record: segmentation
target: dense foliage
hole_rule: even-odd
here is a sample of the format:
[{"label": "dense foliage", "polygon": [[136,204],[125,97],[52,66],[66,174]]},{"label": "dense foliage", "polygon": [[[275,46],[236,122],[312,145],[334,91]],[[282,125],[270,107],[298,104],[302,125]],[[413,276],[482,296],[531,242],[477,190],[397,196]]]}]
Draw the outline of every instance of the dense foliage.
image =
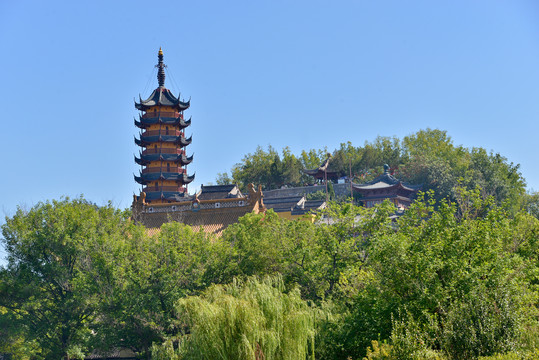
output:
[{"label": "dense foliage", "polygon": [[[353,146],[351,142],[345,143],[333,151],[329,169],[347,177],[351,173],[355,182],[360,183],[370,180],[382,173],[384,164],[388,164],[398,178],[406,182],[423,185],[423,191],[434,190],[437,200],[448,198],[455,200],[456,189],[463,187],[470,189],[480,188],[484,198],[491,195],[499,205],[505,201],[515,209],[526,203],[525,182],[519,171],[519,166],[509,162],[506,158],[497,153],[489,152],[482,148],[467,148],[455,145],[445,131],[426,129],[400,139],[379,136],[374,142],[367,142],[362,146]],[[315,169],[327,158],[327,149],[303,151],[298,157],[292,154],[289,148],[284,148],[280,154],[270,146],[267,151],[259,146],[254,153],[248,154],[232,168],[231,173],[220,173],[217,179],[217,184],[236,183],[244,190],[249,183],[262,184],[265,190],[279,188],[283,186],[302,186],[314,183],[313,178],[302,173],[302,169]]]},{"label": "dense foliage", "polygon": [[0,269],[0,352],[12,353],[19,359],[76,359],[93,352],[106,352],[116,348],[128,348],[146,358],[163,359],[220,358],[269,359],[315,358],[320,359],[467,359],[490,356],[494,359],[532,359],[538,348],[539,220],[523,211],[512,215],[490,198],[484,199],[480,190],[471,191],[461,188],[456,196],[459,202],[437,202],[433,193],[425,194],[397,222],[389,220],[394,208],[388,203],[371,210],[344,203],[332,203],[316,222],[284,220],[272,212],[246,215],[217,239],[178,223],[165,224],[159,233],[150,237],[142,226],[135,226],[124,213],[109,206],[98,207],[82,199],[43,202],[26,211],[21,209],[2,226],[3,241],[9,256],[7,266]]},{"label": "dense foliage", "polygon": [[[106,206],[97,206],[81,198],[40,203],[30,209],[20,209],[2,225],[2,242],[8,255],[6,266],[0,268],[0,354],[12,354],[15,360],[81,359],[91,353],[104,355],[116,349],[129,349],[145,359],[371,359],[533,359],[539,356],[539,194],[524,192],[524,181],[517,167],[498,154],[455,146],[444,131],[424,130],[403,139],[380,138],[357,148],[348,143],[333,152],[331,167],[345,175],[352,169],[357,181],[368,181],[380,173],[382,163],[388,163],[404,181],[424,184],[425,191],[403,216],[392,220],[395,208],[388,202],[368,210],[347,202],[333,202],[313,221],[288,221],[271,211],[261,214],[248,214],[224,231],[222,237],[215,237],[174,221],[152,234],[129,218],[129,212]],[[297,158],[286,147],[280,154],[270,147],[267,152],[260,148],[235,167],[230,176],[221,173],[219,182],[260,183],[267,189],[288,185],[302,185],[313,181],[300,172],[304,168],[316,168],[326,156],[326,149],[305,151]]]}]

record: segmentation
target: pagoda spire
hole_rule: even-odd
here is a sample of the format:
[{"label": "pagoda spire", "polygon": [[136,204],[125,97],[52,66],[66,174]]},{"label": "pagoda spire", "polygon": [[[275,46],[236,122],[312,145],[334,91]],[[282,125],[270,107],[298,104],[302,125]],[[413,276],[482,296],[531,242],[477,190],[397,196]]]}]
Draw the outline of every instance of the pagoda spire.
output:
[{"label": "pagoda spire", "polygon": [[165,72],[164,70],[165,66],[163,62],[163,52],[161,48],[161,46],[158,53],[158,64],[155,66],[158,67],[158,71],[157,76],[159,87],[164,87],[165,81]]}]

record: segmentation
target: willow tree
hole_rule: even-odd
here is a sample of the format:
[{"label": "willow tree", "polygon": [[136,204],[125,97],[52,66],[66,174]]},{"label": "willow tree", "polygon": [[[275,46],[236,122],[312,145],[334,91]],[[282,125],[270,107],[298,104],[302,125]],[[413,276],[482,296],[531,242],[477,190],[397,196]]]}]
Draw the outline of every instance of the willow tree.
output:
[{"label": "willow tree", "polygon": [[186,329],[185,334],[179,338],[159,346],[154,346],[153,359],[195,359],[266,360],[305,359],[309,356],[314,360],[314,316],[312,308],[300,298],[300,292],[296,289],[288,293],[284,293],[284,285],[281,277],[267,277],[261,280],[252,276],[245,281],[235,280],[229,285],[212,285],[202,296],[189,297],[179,300],[177,304],[177,313],[179,318],[185,321]]}]

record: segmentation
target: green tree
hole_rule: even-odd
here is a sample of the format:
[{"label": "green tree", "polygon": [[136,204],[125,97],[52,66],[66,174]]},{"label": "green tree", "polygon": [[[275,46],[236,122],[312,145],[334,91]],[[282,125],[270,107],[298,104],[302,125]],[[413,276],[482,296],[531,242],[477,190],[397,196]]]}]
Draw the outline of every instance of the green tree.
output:
[{"label": "green tree", "polygon": [[301,186],[304,182],[302,178],[304,174],[302,173],[303,167],[301,161],[292,154],[288,146],[282,149],[282,168],[283,184],[291,186]]},{"label": "green tree", "polygon": [[174,349],[174,342],[170,341],[162,346],[154,346],[153,359],[215,359],[246,360],[265,359],[269,360],[286,359],[306,359],[308,355],[314,360],[314,312],[301,298],[298,288],[286,293],[282,279],[275,277],[261,280],[250,278],[244,282],[237,280],[228,285],[213,285],[200,296],[183,298],[177,302],[178,319],[186,322],[188,333],[178,339],[178,347]]},{"label": "green tree", "polygon": [[231,178],[227,172],[222,172],[224,173],[219,173],[217,174],[216,183],[218,185],[224,185],[233,184],[235,183],[233,179]]},{"label": "green tree", "polygon": [[196,231],[189,226],[175,222],[163,224],[160,232],[151,237],[146,235],[146,229],[140,226],[132,230],[130,239],[114,258],[114,275],[101,304],[102,314],[101,321],[95,329],[97,334],[95,344],[104,350],[119,346],[129,348],[140,354],[149,355],[149,349],[153,343],[161,343],[168,336],[177,332],[174,317],[174,303],[185,296],[197,294],[212,283],[230,281],[227,270],[229,247],[221,240],[205,234],[202,230]]},{"label": "green tree", "polygon": [[530,214],[539,219],[539,192],[529,192],[525,195],[524,200],[524,209]]},{"label": "green tree", "polygon": [[109,205],[98,207],[81,198],[71,200],[67,198],[59,201],[40,203],[28,211],[19,208],[14,216],[6,219],[6,223],[2,226],[3,241],[8,257],[8,266],[0,269],[0,306],[4,307],[24,340],[36,344],[40,349],[41,356],[45,359],[74,358],[82,354],[91,335],[90,326],[95,322],[101,286],[110,274],[111,269],[106,266],[111,249],[126,238],[130,227],[127,215]]},{"label": "green tree", "polygon": [[[373,338],[389,339],[393,325],[391,318],[402,313],[408,314],[425,333],[425,337],[437,339],[432,346],[440,348],[454,359],[471,358],[510,350],[518,341],[520,334],[520,319],[533,309],[521,302],[529,291],[526,282],[525,261],[513,252],[504,251],[517,234],[513,221],[503,210],[493,206],[493,199],[484,201],[478,191],[462,195],[462,199],[468,199],[471,203],[461,207],[445,202],[435,207],[435,201],[418,200],[399,221],[395,233],[377,233],[372,236],[368,266],[372,274],[355,300],[352,313],[348,319],[348,333],[355,333],[353,339],[342,334],[342,340],[350,350],[350,354],[360,356]],[[533,232],[529,232],[529,237],[522,242],[533,241]]]}]

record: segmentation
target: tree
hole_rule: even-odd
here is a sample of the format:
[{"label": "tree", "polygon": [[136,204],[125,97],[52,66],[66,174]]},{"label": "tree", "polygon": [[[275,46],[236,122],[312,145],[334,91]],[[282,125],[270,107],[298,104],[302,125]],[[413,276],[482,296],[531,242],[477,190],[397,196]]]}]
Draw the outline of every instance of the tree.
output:
[{"label": "tree", "polygon": [[231,178],[230,177],[227,172],[222,172],[224,173],[219,173],[217,174],[216,183],[218,185],[224,185],[233,184],[234,182],[235,181]]},{"label": "tree", "polygon": [[201,230],[195,230],[189,226],[176,222],[164,223],[159,232],[151,237],[146,234],[146,229],[142,226],[132,229],[130,239],[116,256],[112,265],[114,266],[113,281],[108,286],[101,302],[101,321],[95,326],[95,345],[105,350],[118,346],[128,348],[149,358],[149,350],[153,343],[161,343],[168,336],[177,332],[174,316],[174,304],[178,299],[197,294],[212,283],[227,282],[232,279],[227,274],[229,247],[223,241],[206,234]]},{"label": "tree", "polygon": [[530,214],[539,219],[539,192],[528,192],[525,196],[524,205],[524,209]]},{"label": "tree", "polygon": [[[455,189],[459,187],[470,189],[481,188],[483,198],[493,196],[499,206],[505,202],[514,215],[525,203],[525,182],[519,170],[519,165],[511,163],[505,157],[481,148],[466,148],[460,145],[455,145],[446,131],[428,128],[405,137],[402,141],[395,137],[378,137],[372,142],[367,142],[361,147],[356,147],[350,142],[340,144],[339,148],[333,151],[329,168],[340,176],[349,176],[350,171],[355,182],[367,182],[382,174],[383,164],[388,164],[398,179],[411,184],[423,185],[422,191],[434,190],[436,200],[448,199],[455,200]],[[246,155],[232,170],[232,179],[225,173],[219,175],[216,181],[220,184],[232,181],[238,183],[243,190],[248,183],[262,184],[265,190],[277,188],[283,185],[301,186],[313,183],[313,178],[302,173],[301,169],[315,169],[326,159],[327,149],[313,149],[301,152],[300,156],[295,157],[286,146],[282,152],[282,158],[270,145],[267,152],[258,146],[255,153]]]},{"label": "tree", "polygon": [[44,359],[72,358],[81,356],[91,335],[90,327],[96,320],[96,312],[101,285],[112,272],[106,265],[111,262],[107,259],[114,250],[115,246],[126,238],[131,226],[126,214],[115,209],[110,205],[98,207],[81,198],[71,200],[66,198],[59,201],[40,203],[28,211],[19,208],[14,216],[6,219],[6,223],[2,226],[3,241],[8,257],[7,267],[0,269],[0,306],[4,307],[24,339],[37,345]]},{"label": "tree", "polygon": [[174,348],[174,341],[170,341],[162,346],[154,346],[153,358],[158,360],[181,359],[222,359],[239,360],[264,359],[269,360],[306,359],[308,355],[314,360],[314,312],[301,298],[298,288],[285,294],[284,283],[280,277],[267,277],[261,280],[253,277],[244,281],[236,280],[228,285],[213,285],[200,296],[190,297],[179,300],[177,304],[178,319],[186,324],[187,333],[178,338],[178,347]]},{"label": "tree", "polygon": [[[453,359],[470,358],[508,351],[515,347],[520,335],[520,320],[535,307],[523,302],[529,291],[526,278],[526,262],[514,252],[506,250],[520,229],[502,209],[494,206],[492,199],[483,200],[478,190],[470,194],[462,194],[461,199],[469,199],[471,203],[457,208],[456,204],[445,202],[436,206],[435,201],[420,199],[400,218],[393,233],[376,234],[371,238],[370,254],[367,266],[371,273],[354,303],[352,312],[347,321],[348,334],[355,333],[354,339],[342,335],[351,355],[361,355],[372,339],[390,339],[393,325],[392,317],[399,321],[414,321],[426,338],[435,339],[432,346],[441,349]],[[534,232],[530,231],[523,243],[533,241]],[[406,318],[397,318],[402,314],[406,314]]]},{"label": "tree", "polygon": [[288,147],[284,147],[282,151],[282,168],[283,184],[291,186],[298,186],[303,185],[304,181],[302,180],[303,172],[302,173],[303,168],[300,160],[293,155]]}]

